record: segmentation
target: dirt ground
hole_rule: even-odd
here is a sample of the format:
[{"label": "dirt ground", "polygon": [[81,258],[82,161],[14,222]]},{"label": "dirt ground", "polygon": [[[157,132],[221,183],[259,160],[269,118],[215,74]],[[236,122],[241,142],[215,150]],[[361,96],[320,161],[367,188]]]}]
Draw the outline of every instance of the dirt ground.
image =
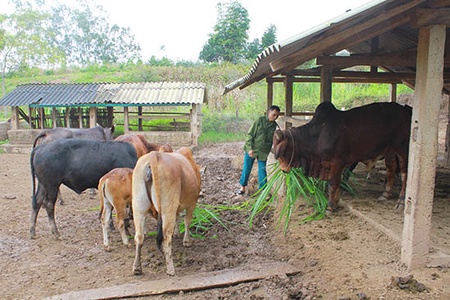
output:
[{"label": "dirt ground", "polygon": [[[276,225],[276,218],[271,214],[258,216],[253,227],[249,229],[247,221],[248,213],[244,211],[228,211],[220,216],[229,230],[217,224],[201,239],[196,237],[191,248],[183,249],[181,236],[175,238],[173,247],[176,276],[199,274],[205,272],[230,269],[277,261],[286,262],[299,270],[298,274],[290,276],[275,276],[256,281],[198,291],[184,291],[179,293],[145,297],[145,299],[381,299],[450,299],[450,270],[446,268],[426,268],[409,273],[400,261],[400,245],[396,240],[373,226],[369,220],[355,216],[346,206],[326,219],[305,224],[299,222],[306,215],[301,207],[294,214],[286,235]],[[70,292],[167,278],[163,256],[157,251],[154,238],[147,238],[143,245],[143,276],[132,276],[134,247],[127,248],[121,243],[118,231],[112,232],[112,252],[103,250],[101,226],[98,216],[99,199],[90,199],[88,194],[78,195],[66,188],[62,189],[66,204],[56,206],[56,221],[62,235],[62,240],[55,240],[50,232],[45,211],[40,212],[36,229],[36,239],[29,239],[31,180],[28,154],[0,154],[0,203],[2,210],[0,233],[0,259],[1,273],[0,294],[2,299],[38,299]],[[242,203],[250,198],[233,195],[237,189],[242,159],[242,143],[225,143],[202,146],[194,151],[197,162],[207,168],[203,178],[201,203],[229,205]],[[365,171],[359,168],[356,176],[358,195],[354,197],[344,194],[342,200],[360,211],[379,224],[386,226],[401,237],[402,212],[393,210],[395,200],[382,202],[375,200],[383,188],[383,167],[378,165],[370,180],[365,180]],[[448,250],[450,228],[449,187],[450,171],[439,169],[432,234],[433,247]],[[147,224],[149,230],[154,230],[156,223],[149,218]],[[407,283],[406,275],[413,275]]]}]

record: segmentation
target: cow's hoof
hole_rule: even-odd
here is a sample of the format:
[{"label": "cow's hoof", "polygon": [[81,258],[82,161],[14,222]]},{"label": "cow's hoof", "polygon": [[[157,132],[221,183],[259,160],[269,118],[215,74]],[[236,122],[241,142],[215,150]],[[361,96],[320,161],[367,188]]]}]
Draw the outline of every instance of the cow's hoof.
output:
[{"label": "cow's hoof", "polygon": [[134,266],[133,271],[133,275],[137,276],[142,275],[142,269],[140,268],[135,268]]}]

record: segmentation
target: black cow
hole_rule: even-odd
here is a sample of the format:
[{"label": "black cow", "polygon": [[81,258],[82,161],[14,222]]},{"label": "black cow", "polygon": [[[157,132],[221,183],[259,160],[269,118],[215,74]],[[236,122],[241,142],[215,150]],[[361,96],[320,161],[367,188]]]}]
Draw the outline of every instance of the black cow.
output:
[{"label": "black cow", "polygon": [[69,139],[73,138],[89,140],[95,140],[108,141],[113,140],[114,126],[110,127],[103,127],[99,125],[92,128],[61,128],[45,129],[40,132],[35,139],[33,146],[34,149],[38,144],[44,144],[63,139]]},{"label": "black cow", "polygon": [[[133,168],[137,161],[137,156],[134,147],[129,143],[110,141],[96,141],[73,139],[68,139],[40,145],[33,149],[30,156],[30,160],[33,188],[31,222],[30,232],[32,239],[35,235],[35,226],[38,213],[42,204],[46,205],[45,206],[53,234],[58,239],[60,235],[55,222],[54,213],[54,209],[57,196],[60,185],[63,184],[79,194],[83,191],[89,188],[97,188],[99,179],[114,168],[120,168],[124,167]],[[35,184],[35,178],[38,178],[38,187],[36,193]]]},{"label": "black cow", "polygon": [[[97,126],[90,128],[62,128],[44,129],[37,135],[33,144],[33,149],[39,144],[46,144],[57,140],[66,139],[70,139],[74,138],[79,139],[90,140],[109,141],[113,140],[113,135],[115,127],[114,125],[110,127],[103,127],[97,124]],[[61,204],[65,203],[60,192],[57,194]],[[91,197],[95,194],[95,190],[90,190]]]},{"label": "black cow", "polygon": [[387,199],[391,194],[398,163],[402,180],[402,189],[399,196],[399,200],[404,199],[406,186],[406,174],[412,109],[408,106],[403,106],[396,103],[375,103],[343,111],[337,110],[331,102],[324,102],[317,107],[314,115],[310,122],[302,126],[288,129],[275,131],[273,142],[273,152],[283,171],[289,172],[292,167],[302,167],[306,175],[330,181],[330,189],[328,207],[331,211],[337,208],[340,194],[340,186],[343,169],[357,162],[378,159],[382,154],[385,158],[387,170],[387,179],[386,188],[383,194]]}]

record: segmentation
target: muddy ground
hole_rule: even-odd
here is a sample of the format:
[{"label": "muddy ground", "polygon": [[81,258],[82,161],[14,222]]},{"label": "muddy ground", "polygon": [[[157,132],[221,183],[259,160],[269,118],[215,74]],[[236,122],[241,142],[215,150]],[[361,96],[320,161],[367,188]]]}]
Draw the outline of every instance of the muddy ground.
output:
[{"label": "muddy ground", "polygon": [[[326,219],[305,224],[299,223],[306,214],[300,206],[293,216],[286,235],[276,225],[276,213],[258,216],[253,227],[248,227],[246,211],[227,211],[220,216],[229,229],[216,224],[201,238],[194,238],[192,248],[183,249],[181,237],[176,237],[173,246],[176,276],[199,274],[205,272],[231,269],[271,262],[286,262],[299,270],[298,274],[290,276],[275,276],[256,281],[198,291],[185,291],[178,293],[144,297],[148,299],[411,299],[450,299],[450,270],[445,268],[426,268],[409,273],[400,261],[400,244],[371,224],[367,219],[356,217],[346,206]],[[50,232],[45,211],[41,211],[37,222],[36,239],[29,239],[31,180],[29,168],[29,156],[25,154],[0,154],[0,203],[2,210],[0,233],[0,263],[1,269],[0,294],[2,299],[38,299],[70,292],[167,278],[163,256],[156,249],[154,238],[147,238],[144,243],[142,276],[131,275],[135,249],[122,246],[118,231],[112,233],[112,252],[103,250],[101,227],[98,217],[99,199],[90,199],[88,194],[77,195],[66,188],[62,189],[66,205],[57,205],[56,219],[63,240],[55,240]],[[242,143],[209,144],[194,150],[197,163],[207,167],[203,180],[201,203],[228,205],[245,203],[250,197],[235,196],[242,160]],[[395,200],[380,202],[375,199],[383,188],[383,166],[377,167],[370,180],[365,180],[365,170],[358,168],[357,196],[343,195],[342,199],[379,224],[388,226],[393,232],[401,233],[402,212],[393,210]],[[433,218],[432,242],[442,248],[448,247],[450,214],[449,204],[450,192],[448,171],[440,169],[435,210]],[[398,278],[413,275],[409,282],[399,285]],[[149,230],[154,230],[155,222],[149,218],[147,224]]]}]

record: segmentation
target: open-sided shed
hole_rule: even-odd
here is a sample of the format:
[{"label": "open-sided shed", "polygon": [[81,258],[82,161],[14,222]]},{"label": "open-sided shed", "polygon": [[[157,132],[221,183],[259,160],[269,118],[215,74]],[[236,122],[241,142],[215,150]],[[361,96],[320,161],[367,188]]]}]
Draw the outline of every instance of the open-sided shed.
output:
[{"label": "open-sided shed", "polygon": [[[201,105],[205,102],[206,92],[205,84],[194,82],[143,82],[139,83],[100,83],[26,84],[17,86],[13,91],[0,100],[0,106],[8,106],[12,108],[11,119],[11,128],[8,132],[8,137],[11,144],[30,144],[38,132],[45,128],[63,127],[80,128],[88,128],[99,124],[105,127],[115,124],[122,124],[125,132],[131,131],[145,135],[151,142],[164,143],[168,142],[174,145],[196,145],[201,131]],[[147,121],[163,120],[167,122],[155,122],[150,126]],[[20,126],[20,120],[25,121],[26,126]]]},{"label": "open-sided shed", "polygon": [[[293,109],[293,84],[300,82],[321,82],[321,101],[332,101],[332,82],[367,82],[391,84],[391,100],[396,101],[396,84],[406,84],[415,90],[414,97],[409,158],[407,189],[405,207],[401,259],[411,269],[427,266],[450,266],[450,256],[437,253],[430,253],[430,232],[438,140],[438,117],[442,95],[450,90],[450,0],[376,0],[285,41],[271,46],[261,53],[247,74],[226,86],[224,93],[228,93],[236,88],[242,89],[263,79],[267,80],[267,107],[273,103],[273,83],[282,82],[285,88],[285,126],[292,126],[296,121]],[[445,158],[449,166],[449,126],[447,125]],[[316,59],[316,67],[307,69],[300,66],[311,59]],[[369,66],[370,70],[363,72],[355,70],[354,66]]]}]

